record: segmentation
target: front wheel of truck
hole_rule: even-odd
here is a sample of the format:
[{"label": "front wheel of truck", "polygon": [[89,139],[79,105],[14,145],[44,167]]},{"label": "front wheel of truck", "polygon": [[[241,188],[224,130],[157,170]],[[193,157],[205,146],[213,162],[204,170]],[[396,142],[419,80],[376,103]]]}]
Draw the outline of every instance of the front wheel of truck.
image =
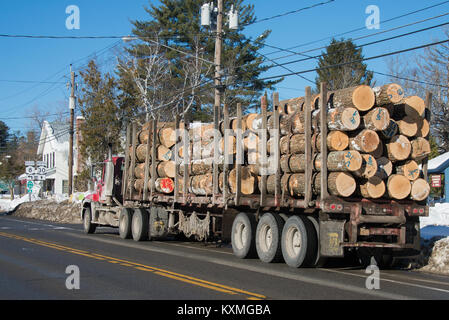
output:
[{"label": "front wheel of truck", "polygon": [[83,228],[85,233],[87,234],[91,234],[95,232],[97,224],[92,223],[92,216],[91,209],[90,207],[86,207],[84,210],[83,223]]}]

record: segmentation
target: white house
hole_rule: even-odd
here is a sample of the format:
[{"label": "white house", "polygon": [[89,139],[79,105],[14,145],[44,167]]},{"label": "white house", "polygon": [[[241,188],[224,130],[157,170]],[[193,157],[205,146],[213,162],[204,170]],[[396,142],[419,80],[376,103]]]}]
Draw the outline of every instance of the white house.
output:
[{"label": "white house", "polygon": [[[46,179],[44,183],[44,190],[54,194],[61,194],[68,193],[68,167],[70,128],[70,124],[56,121],[52,122],[44,121],[43,127],[41,133],[37,153],[40,159],[46,163],[47,170],[46,173]],[[79,161],[78,152],[78,142],[79,134],[76,134],[76,131],[80,131],[75,129],[74,138],[74,144],[73,175],[76,176],[78,172],[77,170]],[[76,128],[79,128],[79,124],[84,120],[82,117],[78,117],[76,122]]]}]

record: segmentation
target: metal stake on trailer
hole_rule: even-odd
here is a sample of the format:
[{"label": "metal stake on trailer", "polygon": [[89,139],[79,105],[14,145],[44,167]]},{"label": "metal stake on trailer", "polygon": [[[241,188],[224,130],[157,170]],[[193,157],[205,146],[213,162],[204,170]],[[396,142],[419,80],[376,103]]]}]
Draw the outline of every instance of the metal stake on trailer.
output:
[{"label": "metal stake on trailer", "polygon": [[311,205],[312,193],[312,167],[311,162],[312,158],[311,151],[311,134],[312,130],[311,121],[311,114],[312,110],[311,101],[311,90],[310,86],[305,88],[305,97],[304,110],[303,110],[305,118],[305,171],[305,200],[304,198],[305,207],[307,208]]},{"label": "metal stake on trailer", "polygon": [[328,133],[327,122],[327,82],[321,82],[320,87],[320,129],[321,139],[320,143],[321,163],[321,170],[320,181],[321,185],[320,196],[320,205],[322,206],[328,197],[328,185],[327,157],[328,153],[327,146],[327,140],[326,138]]},{"label": "metal stake on trailer", "polygon": [[236,207],[240,205],[241,189],[241,170],[243,162],[243,144],[242,121],[242,112],[241,103],[237,103],[237,121],[236,144],[237,148],[236,153],[236,182],[235,203]]},{"label": "metal stake on trailer", "polygon": [[273,155],[276,159],[275,166],[276,166],[275,170],[275,194],[274,192],[275,200],[275,206],[280,208],[281,182],[280,153],[280,136],[279,103],[279,95],[276,91],[273,94],[273,115],[274,117],[273,130],[275,134],[274,139],[273,146],[274,150]]}]

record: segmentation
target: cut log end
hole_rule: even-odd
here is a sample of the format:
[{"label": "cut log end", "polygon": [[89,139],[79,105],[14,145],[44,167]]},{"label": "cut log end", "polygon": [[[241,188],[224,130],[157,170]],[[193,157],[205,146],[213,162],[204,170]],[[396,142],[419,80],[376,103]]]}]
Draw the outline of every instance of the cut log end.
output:
[{"label": "cut log end", "polygon": [[418,179],[412,182],[410,195],[412,200],[418,201],[422,201],[426,199],[429,196],[430,192],[430,187],[429,183],[425,180],[421,178]]},{"label": "cut log end", "polygon": [[329,191],[332,195],[344,197],[349,197],[355,192],[356,188],[356,181],[350,173],[342,172],[333,172],[329,174],[328,181],[328,187]]},{"label": "cut log end", "polygon": [[363,197],[377,199],[381,197],[385,194],[386,189],[384,181],[378,177],[374,176],[360,183],[360,192]]},{"label": "cut log end", "polygon": [[409,157],[411,150],[411,144],[409,140],[405,136],[401,135],[398,135],[393,137],[387,145],[388,158],[392,161],[399,161],[407,159]]},{"label": "cut log end", "polygon": [[360,111],[367,111],[373,107],[375,103],[375,96],[374,92],[370,86],[364,85],[360,85],[354,89],[352,96],[352,101],[355,107]]},{"label": "cut log end", "polygon": [[388,179],[387,184],[387,188],[389,196],[394,199],[401,200],[406,198],[410,195],[411,189],[411,184],[409,180],[405,176],[396,174],[392,174]]}]

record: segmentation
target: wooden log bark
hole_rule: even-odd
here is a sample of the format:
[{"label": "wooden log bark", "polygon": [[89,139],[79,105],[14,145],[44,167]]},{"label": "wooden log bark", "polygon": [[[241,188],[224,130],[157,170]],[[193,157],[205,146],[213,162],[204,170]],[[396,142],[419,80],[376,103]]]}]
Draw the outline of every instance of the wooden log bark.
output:
[{"label": "wooden log bark", "polygon": [[[249,167],[246,166],[241,168],[241,193],[245,195],[249,195],[254,194],[258,191],[258,181],[257,176],[254,175]],[[237,172],[235,168],[230,170],[228,178],[229,186],[231,193],[235,193],[237,188],[237,176],[236,178]]]},{"label": "wooden log bark", "polygon": [[419,178],[420,172],[419,167],[416,161],[412,160],[407,160],[403,162],[396,164],[395,169],[396,167],[396,173],[404,176],[408,179],[412,181],[413,181]]},{"label": "wooden log bark", "polygon": [[410,156],[411,158],[416,160],[420,160],[429,155],[431,151],[431,147],[429,142],[427,139],[420,137],[417,138],[411,141],[411,152]]},{"label": "wooden log bark", "polygon": [[[173,155],[172,156],[172,151],[168,148],[162,145],[158,145],[156,148],[156,160],[159,161],[167,161],[171,159]],[[140,144],[136,149],[136,157],[139,162],[143,162],[146,160],[147,146],[146,144]],[[149,154],[151,160],[151,149]]]},{"label": "wooden log bark", "polygon": [[170,160],[171,161],[162,161],[157,164],[156,169],[158,176],[158,177],[163,178],[169,177],[170,178],[174,178],[175,176],[176,171],[175,166],[175,162]]},{"label": "wooden log bark", "polygon": [[397,174],[393,174],[388,178],[387,183],[387,188],[389,197],[393,199],[400,200],[407,198],[410,194],[411,190],[411,185],[410,180],[408,180],[405,176]]},{"label": "wooden log bark", "polygon": [[364,85],[360,85],[355,87],[347,88],[335,91],[330,95],[330,100],[333,107],[351,107],[355,108],[360,111],[368,111],[374,106],[375,102],[375,96],[374,92],[370,86]]},{"label": "wooden log bark", "polygon": [[134,175],[136,179],[144,179],[145,173],[145,163],[138,163],[140,164],[136,164],[134,171]]},{"label": "wooden log bark", "polygon": [[305,138],[304,134],[296,134],[298,135],[294,135],[290,136],[292,137],[286,136],[281,137],[280,142],[280,148],[281,154],[294,153],[304,153],[305,147]]},{"label": "wooden log bark", "polygon": [[[345,151],[333,151],[328,154],[327,166],[329,171],[348,171],[353,172],[361,169],[362,163],[362,157],[359,152],[347,150]],[[291,154],[289,155],[282,155],[280,161],[281,170],[285,173],[299,173],[305,171],[306,163],[304,154]],[[322,162],[321,154],[316,154],[312,163],[314,171],[321,171],[321,160]]]},{"label": "wooden log bark", "polygon": [[368,179],[372,177],[376,174],[378,168],[377,163],[375,157],[369,154],[362,154],[361,156],[363,160],[360,169],[353,172],[355,176],[363,178]]},{"label": "wooden log bark", "polygon": [[376,108],[371,109],[367,114],[363,116],[363,120],[364,126],[367,130],[368,129],[376,131],[381,131],[387,129],[390,122],[390,118],[388,110],[384,108],[380,107],[376,107]]},{"label": "wooden log bark", "polygon": [[[174,190],[174,183],[172,179],[170,178],[159,178],[155,179],[155,190],[160,193],[169,194],[173,192]],[[136,179],[135,182],[134,186],[137,191],[142,192],[143,192],[144,186],[144,179]],[[151,180],[149,180],[148,183],[148,190],[151,190]]]},{"label": "wooden log bark", "polygon": [[211,195],[213,192],[213,175],[211,174],[207,174],[203,175],[191,176],[189,179],[189,192],[194,194],[197,195],[205,195],[203,196]]},{"label": "wooden log bark", "polygon": [[[161,144],[168,148],[170,148],[174,145],[176,141],[175,129],[172,125],[164,127],[160,127],[158,126],[156,138],[156,142],[157,144]],[[138,135],[139,142],[142,144],[147,144],[147,143],[149,136],[149,131],[147,130],[141,130]],[[151,138],[152,140],[152,135],[150,138],[150,144],[152,143]],[[150,129],[150,135],[152,131]]]},{"label": "wooden log bark", "polygon": [[378,135],[375,131],[368,129],[364,129],[358,132],[351,132],[349,138],[349,149],[354,150],[364,153],[368,153],[372,152],[376,150],[379,144],[380,140]]},{"label": "wooden log bark", "polygon": [[411,182],[411,189],[410,196],[412,200],[418,201],[422,201],[426,199],[429,196],[430,192],[430,187],[429,183],[425,180],[421,178]]},{"label": "wooden log bark", "polygon": [[391,161],[399,161],[407,159],[409,157],[411,150],[411,144],[407,137],[406,137],[402,135],[396,135],[387,143],[386,144],[387,153],[388,157]]},{"label": "wooden log bark", "polygon": [[373,88],[374,94],[375,92],[376,101],[376,105],[379,106],[383,106],[392,104],[396,104],[400,102],[401,102],[404,97],[404,91],[400,85],[395,83],[390,83],[392,84],[388,84],[381,86]]},{"label": "wooden log bark", "polygon": [[393,170],[393,166],[392,162],[387,158],[385,157],[381,157],[376,159],[378,169],[377,170],[375,175],[384,180],[388,179],[388,177],[392,174]]},{"label": "wooden log bark", "polygon": [[376,176],[364,180],[359,183],[359,190],[362,197],[367,198],[377,199],[381,197],[385,194],[386,188],[385,184],[383,180]]}]

